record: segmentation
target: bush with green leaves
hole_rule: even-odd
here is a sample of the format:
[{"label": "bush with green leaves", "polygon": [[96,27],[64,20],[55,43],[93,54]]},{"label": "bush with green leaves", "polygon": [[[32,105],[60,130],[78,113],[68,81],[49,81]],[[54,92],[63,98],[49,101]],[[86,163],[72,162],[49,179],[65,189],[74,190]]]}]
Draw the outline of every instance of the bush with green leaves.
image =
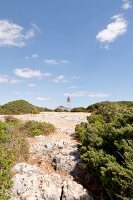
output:
[{"label": "bush with green leaves", "polygon": [[28,148],[28,144],[26,140],[25,139],[25,133],[19,130],[20,126],[20,125],[17,124],[21,124],[19,120],[10,116],[5,119],[5,122],[1,122],[0,120],[0,199],[2,200],[6,200],[10,199],[10,190],[12,186],[12,178],[11,169],[16,162],[20,162],[28,159],[28,152],[29,152]]},{"label": "bush with green leaves", "polygon": [[0,107],[0,114],[9,115],[11,115],[16,114],[16,115],[20,114],[24,114],[31,113],[36,114],[40,112],[41,111],[42,111],[44,110],[40,108],[35,106],[24,100],[15,100],[17,101],[13,101],[8,103],[1,106]]},{"label": "bush with green leaves", "polygon": [[86,112],[86,108],[82,107],[78,107],[71,109],[71,112]]},{"label": "bush with green leaves", "polygon": [[23,122],[11,116],[6,116],[5,118],[5,122],[0,122],[0,199],[3,200],[9,200],[10,198],[10,190],[12,186],[12,178],[11,169],[16,162],[21,162],[27,160],[29,155],[29,151],[28,144],[26,140],[26,137],[38,135],[43,134],[49,134],[55,131],[55,127],[52,125],[48,123],[43,123],[35,121],[31,121]]},{"label": "bush with green leaves", "polygon": [[133,200],[133,111],[132,106],[128,107],[122,104],[108,103],[103,104],[99,104],[98,108],[94,110],[94,112],[88,119],[88,123],[82,123],[76,126],[75,132],[77,137],[81,142],[80,149],[81,153],[81,157],[86,164],[88,169],[88,174],[92,170],[100,181],[102,185],[105,192],[110,200]]},{"label": "bush with green leaves", "polygon": [[48,123],[35,121],[33,120],[34,121],[29,121],[25,122],[23,126],[24,130],[25,131],[27,136],[34,136],[43,135],[47,135],[53,133],[55,130],[55,128],[52,124]]}]

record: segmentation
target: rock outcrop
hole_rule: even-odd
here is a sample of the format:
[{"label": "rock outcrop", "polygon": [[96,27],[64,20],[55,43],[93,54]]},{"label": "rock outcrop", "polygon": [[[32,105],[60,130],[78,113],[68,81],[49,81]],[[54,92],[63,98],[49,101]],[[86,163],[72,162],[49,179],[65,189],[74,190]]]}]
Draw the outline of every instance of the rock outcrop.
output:
[{"label": "rock outcrop", "polygon": [[82,121],[86,121],[87,114],[56,113],[50,114],[52,113],[44,113],[39,115],[26,115],[25,119],[23,115],[18,117],[24,120],[33,120],[44,121],[49,122],[54,124],[56,128],[56,133],[48,136],[43,136],[41,135],[29,140],[30,150],[30,157],[27,163],[19,163],[14,166],[14,171],[12,195],[11,200],[93,200],[93,198],[89,195],[87,190],[78,182],[75,181],[77,176],[82,172],[82,163],[79,152],[77,146],[77,141],[73,139],[72,135],[76,124]]},{"label": "rock outcrop", "polygon": [[14,184],[12,197],[11,200],[92,200],[92,199],[88,194],[87,190],[85,189],[79,184],[67,177],[63,181],[61,178],[57,173],[47,174],[45,172],[41,171],[39,167],[31,165],[24,163],[18,163],[14,168],[16,172],[16,174],[13,179]]}]

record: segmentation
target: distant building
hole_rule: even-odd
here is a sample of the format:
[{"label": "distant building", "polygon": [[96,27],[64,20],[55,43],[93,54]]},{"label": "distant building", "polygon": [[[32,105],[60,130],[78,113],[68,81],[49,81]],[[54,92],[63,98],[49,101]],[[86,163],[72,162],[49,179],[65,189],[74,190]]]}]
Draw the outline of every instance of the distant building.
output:
[{"label": "distant building", "polygon": [[67,100],[67,110],[70,111],[71,109],[71,99],[68,95]]}]

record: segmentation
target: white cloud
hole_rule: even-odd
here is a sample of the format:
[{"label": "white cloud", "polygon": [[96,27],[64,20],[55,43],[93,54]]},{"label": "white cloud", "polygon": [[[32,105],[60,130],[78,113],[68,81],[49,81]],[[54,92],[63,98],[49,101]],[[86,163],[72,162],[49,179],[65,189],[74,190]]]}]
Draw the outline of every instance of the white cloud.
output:
[{"label": "white cloud", "polygon": [[35,87],[37,85],[32,83],[27,86],[31,87]]},{"label": "white cloud", "polygon": [[59,63],[55,60],[53,59],[46,59],[44,61],[46,64],[55,65]]},{"label": "white cloud", "polygon": [[12,84],[14,84],[22,82],[21,80],[11,79],[9,82]]},{"label": "white cloud", "polygon": [[93,92],[95,93],[88,93],[88,97],[97,98],[97,97],[102,98],[103,98],[106,97],[104,98],[111,96],[111,94],[101,93],[97,93]]},{"label": "white cloud", "polygon": [[128,0],[123,0],[123,3],[122,7],[124,10],[128,10],[128,9],[132,8],[131,2]]},{"label": "white cloud", "polygon": [[80,77],[78,76],[73,76],[72,79],[80,79]]},{"label": "white cloud", "polygon": [[81,97],[85,96],[85,97],[100,98],[104,98],[105,96],[105,98],[110,96],[110,94],[102,93],[93,92],[81,91],[77,91],[79,92],[71,93],[64,93],[64,96],[72,96],[73,98],[73,96],[77,97]]},{"label": "white cloud", "polygon": [[65,76],[64,75],[60,75],[58,76],[54,79],[52,80],[57,83],[60,82],[65,81]]},{"label": "white cloud", "polygon": [[0,74],[0,83],[7,83],[11,84],[20,83],[22,81],[14,79],[13,79],[10,77],[6,75]]},{"label": "white cloud", "polygon": [[50,73],[43,73],[39,70],[35,70],[28,68],[23,68],[21,69],[15,69],[14,72],[16,75],[24,78],[31,78],[35,77],[39,78],[46,77],[50,76]]},{"label": "white cloud", "polygon": [[49,73],[44,73],[44,75],[43,73],[44,77],[48,77],[52,75]]},{"label": "white cloud", "polygon": [[69,87],[69,88],[74,89],[80,87],[76,85],[72,85],[70,86]]},{"label": "white cloud", "polygon": [[52,65],[65,64],[69,64],[70,63],[69,60],[62,60],[58,61],[54,59],[44,59],[44,62],[47,64]]},{"label": "white cloud", "polygon": [[49,97],[37,97],[36,99],[40,101],[48,101],[52,99]]},{"label": "white cloud", "polygon": [[0,83],[8,83],[9,82],[9,78],[5,75],[0,75]]},{"label": "white cloud", "polygon": [[75,97],[87,96],[87,92],[85,91],[78,91],[80,92],[70,93],[64,93],[64,96],[77,96]]},{"label": "white cloud", "polygon": [[62,60],[61,59],[60,64],[69,64],[71,62],[68,60]]},{"label": "white cloud", "polygon": [[30,56],[26,56],[23,58],[28,59],[33,58],[34,59],[39,57],[39,55],[37,54],[33,54]]},{"label": "white cloud", "polygon": [[23,57],[26,59],[27,59],[31,58],[28,56]]},{"label": "white cloud", "polygon": [[38,54],[33,54],[32,53],[31,58],[38,58],[39,57]]},{"label": "white cloud", "polygon": [[96,39],[101,42],[106,44],[105,46],[107,47],[107,43],[108,44],[115,41],[118,37],[126,33],[127,31],[128,23],[123,16],[124,15],[119,14],[117,15],[116,15],[111,18],[114,21],[107,25],[107,27],[103,30],[101,31],[96,35]]},{"label": "white cloud", "polygon": [[25,31],[23,27],[14,23],[13,23],[8,20],[0,20],[0,46],[9,46],[24,47],[27,43],[27,41],[35,36],[37,30],[38,29],[34,27],[36,26],[31,25],[32,27],[27,31]]}]

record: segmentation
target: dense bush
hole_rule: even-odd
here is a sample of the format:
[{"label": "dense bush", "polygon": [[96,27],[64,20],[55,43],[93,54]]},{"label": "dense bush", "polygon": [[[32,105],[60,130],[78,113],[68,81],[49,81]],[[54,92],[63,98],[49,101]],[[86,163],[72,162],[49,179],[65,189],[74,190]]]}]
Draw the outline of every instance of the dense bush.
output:
[{"label": "dense bush", "polygon": [[80,152],[81,150],[81,157],[86,164],[88,168],[88,174],[92,170],[100,181],[106,193],[111,200],[133,200],[133,108],[130,102],[130,106],[124,103],[110,103],[106,102],[103,104],[98,104],[96,109],[96,105],[93,113],[88,119],[88,123],[82,123],[76,127],[76,135],[81,141]]},{"label": "dense bush", "polygon": [[15,162],[17,162],[25,160],[28,158],[28,145],[25,139],[25,135],[21,132],[18,129],[15,125],[9,123],[9,124],[1,122],[0,123],[0,199],[5,200],[6,200],[10,199],[10,195],[9,195],[12,184],[11,177],[12,177],[11,170],[12,167]]},{"label": "dense bush", "polygon": [[76,107],[78,108],[74,108],[70,111],[73,112],[86,112],[86,108],[82,107]]},{"label": "dense bush", "polygon": [[32,136],[43,135],[41,134],[47,135],[54,132],[55,130],[55,128],[52,124],[43,122],[31,121],[27,121],[26,123],[25,121],[24,127],[23,125],[24,131],[25,131],[27,136]]},{"label": "dense bush", "polygon": [[18,101],[13,101],[1,106],[0,109],[0,114],[5,114],[6,116],[6,114],[10,115],[15,114],[23,114],[32,113],[36,114],[40,112],[41,111],[43,111],[43,109],[36,107],[24,100],[16,100]]},{"label": "dense bush", "polygon": [[118,106],[119,106],[127,108],[133,108],[133,102],[128,101],[124,101],[114,102],[104,101],[106,102],[96,103],[91,105],[86,108],[87,112],[95,112],[96,110],[96,112],[101,110],[103,107],[104,109],[107,108],[107,109],[111,106],[115,106],[113,105]]},{"label": "dense bush", "polygon": [[28,144],[26,140],[26,137],[38,135],[43,134],[48,134],[53,133],[55,129],[54,126],[48,123],[44,123],[33,121],[29,121],[25,122],[25,123],[11,116],[6,116],[5,118],[5,122],[0,122],[0,200],[6,200],[10,199],[10,189],[12,186],[12,178],[11,169],[13,165],[17,162],[21,162],[27,160],[29,155]]}]

